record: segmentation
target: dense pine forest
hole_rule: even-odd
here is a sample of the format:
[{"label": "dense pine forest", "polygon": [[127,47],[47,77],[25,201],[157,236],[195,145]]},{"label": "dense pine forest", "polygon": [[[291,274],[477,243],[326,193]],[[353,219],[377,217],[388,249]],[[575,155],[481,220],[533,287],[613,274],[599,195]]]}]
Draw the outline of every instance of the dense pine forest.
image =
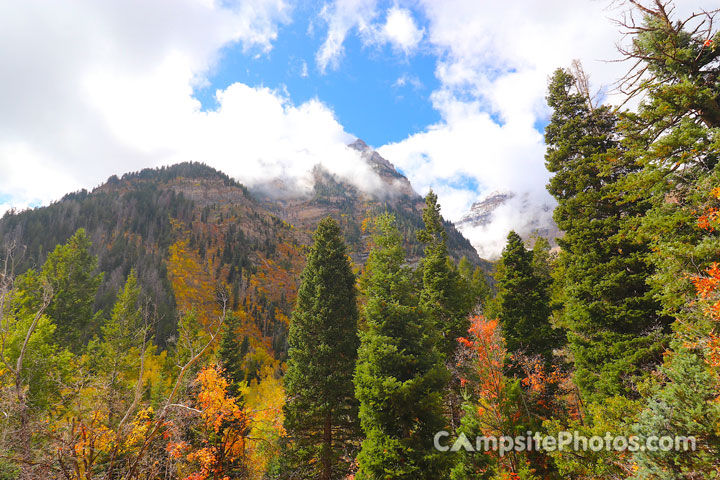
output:
[{"label": "dense pine forest", "polygon": [[[0,229],[0,479],[219,479],[336,480],[720,479],[720,35],[711,12],[676,19],[670,4],[659,1],[633,4],[638,22],[629,17],[619,25],[632,41],[622,52],[631,70],[616,85],[637,108],[613,107],[596,100],[580,63],[556,70],[548,82],[546,99],[552,113],[545,131],[545,165],[553,175],[546,188],[557,202],[553,217],[563,234],[556,249],[540,237],[528,242],[512,230],[496,264],[480,259],[453,225],[443,219],[438,197],[432,190],[422,199],[407,185],[395,197],[373,197],[318,168],[313,193],[299,200],[274,200],[203,164],[187,163],[112,177],[96,190],[75,192],[46,207],[5,213]],[[381,162],[374,168],[395,183],[408,180]],[[662,444],[667,439],[692,438],[692,448]],[[567,434],[595,441],[557,446]]]}]

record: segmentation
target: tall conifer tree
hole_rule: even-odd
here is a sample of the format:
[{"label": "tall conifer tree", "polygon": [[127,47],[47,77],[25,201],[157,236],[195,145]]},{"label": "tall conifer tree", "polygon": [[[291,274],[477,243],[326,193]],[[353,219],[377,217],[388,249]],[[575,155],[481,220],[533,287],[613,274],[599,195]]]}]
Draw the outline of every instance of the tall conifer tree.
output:
[{"label": "tall conifer tree", "polygon": [[497,281],[496,313],[500,321],[507,348],[511,353],[521,352],[532,355],[541,355],[546,361],[550,360],[552,350],[557,344],[549,321],[550,313],[549,281],[540,274],[533,261],[534,252],[527,250],[521,237],[512,230],[507,237],[507,244],[503,251],[496,277]]},{"label": "tall conifer tree", "polygon": [[437,332],[428,318],[419,312],[410,269],[406,266],[402,240],[391,215],[386,214],[377,219],[378,230],[362,281],[363,292],[367,300],[364,310],[366,330],[361,333],[362,340],[355,379],[356,395],[360,403],[360,420],[366,436],[358,458],[359,470],[356,479],[431,479],[446,478],[447,456],[433,449],[434,434],[444,426],[442,411],[442,393],[448,378],[440,353],[435,350]]},{"label": "tall conifer tree", "polygon": [[676,20],[672,3],[655,1],[637,3],[634,13],[643,16],[643,21],[626,25],[634,40],[626,54],[644,74],[641,82],[634,82],[632,74],[625,78],[626,83],[644,96],[636,114],[628,115],[626,144],[643,169],[632,176],[634,191],[646,192],[651,207],[643,219],[640,232],[652,247],[651,262],[656,267],[649,282],[665,313],[676,318],[670,349],[665,353],[663,366],[656,372],[657,382],[652,385],[634,431],[642,438],[653,436],[693,436],[698,446],[693,452],[640,451],[633,456],[638,467],[634,479],[714,478],[720,470],[720,406],[717,401],[720,384],[717,331],[719,318],[716,309],[708,306],[718,302],[718,273],[715,267],[720,249],[720,225],[717,213],[720,203],[720,81],[720,31],[717,27],[717,10]]},{"label": "tall conifer tree", "polygon": [[285,377],[287,400],[285,407],[285,426],[290,442],[284,465],[287,478],[331,480],[347,475],[353,447],[358,437],[357,402],[354,397],[353,373],[355,369],[359,341],[357,331],[356,279],[351,267],[339,225],[329,216],[321,221],[314,235],[314,243],[310,250],[305,268],[302,273],[296,307],[293,313],[289,333],[288,367]]},{"label": "tall conifer tree", "polygon": [[549,192],[557,199],[558,205],[554,213],[555,222],[566,235],[559,241],[562,248],[560,256],[561,267],[564,271],[564,305],[560,320],[568,332],[568,339],[575,365],[575,379],[586,399],[599,399],[614,395],[634,395],[632,382],[642,373],[658,363],[664,345],[662,332],[668,323],[656,313],[658,307],[645,280],[651,272],[646,262],[649,248],[639,241],[633,231],[635,219],[648,209],[643,199],[630,198],[618,182],[640,167],[622,151],[616,131],[617,118],[608,106],[595,106],[576,84],[576,77],[561,68],[555,72],[551,80],[547,99],[553,113],[545,135],[547,147],[546,166],[554,174],[548,186]]},{"label": "tall conifer tree", "polygon": [[[430,324],[439,334],[437,348],[449,370],[456,363],[455,354],[458,347],[458,339],[466,335],[469,327],[469,313],[475,305],[475,300],[470,291],[463,291],[463,287],[467,286],[466,281],[461,276],[457,267],[449,255],[447,245],[447,233],[444,226],[436,193],[431,190],[425,198],[426,205],[423,211],[424,229],[417,233],[418,240],[425,244],[424,255],[421,265],[422,277],[422,289],[420,295],[420,307],[424,315],[428,317]],[[462,391],[458,376],[451,376],[445,394],[446,413],[450,420],[450,427],[454,430],[460,425]]]},{"label": "tall conifer tree", "polygon": [[149,325],[144,322],[141,300],[141,290],[138,283],[134,269],[129,275],[124,286],[120,289],[110,317],[101,329],[102,341],[93,338],[87,348],[91,363],[107,380],[105,398],[108,408],[108,419],[111,424],[119,420],[133,399],[133,391],[137,382],[137,376],[143,356],[151,340],[148,335]]},{"label": "tall conifer tree", "polygon": [[247,380],[247,372],[243,365],[244,359],[249,350],[248,336],[244,336],[241,342],[237,336],[241,325],[240,316],[230,311],[223,326],[223,333],[219,351],[218,353],[224,370],[224,376],[228,381],[229,385],[228,390],[234,397],[239,393],[241,383]]},{"label": "tall conifer tree", "polygon": [[95,300],[103,275],[97,272],[97,258],[90,253],[91,243],[84,229],[80,229],[63,245],[58,245],[49,255],[42,269],[42,275],[52,287],[53,298],[45,313],[57,324],[56,336],[59,344],[77,352],[98,332],[101,323],[99,314],[93,314]]},{"label": "tall conifer tree", "polygon": [[431,190],[426,197],[426,206],[423,211],[424,229],[418,232],[418,239],[425,244],[424,255],[422,262],[422,276],[423,286],[420,296],[420,307],[435,325],[441,335],[439,350],[450,361],[457,346],[457,339],[466,335],[469,327],[468,315],[473,305],[469,305],[468,298],[460,289],[461,281],[457,268],[448,254],[447,235],[441,216],[436,194]]}]

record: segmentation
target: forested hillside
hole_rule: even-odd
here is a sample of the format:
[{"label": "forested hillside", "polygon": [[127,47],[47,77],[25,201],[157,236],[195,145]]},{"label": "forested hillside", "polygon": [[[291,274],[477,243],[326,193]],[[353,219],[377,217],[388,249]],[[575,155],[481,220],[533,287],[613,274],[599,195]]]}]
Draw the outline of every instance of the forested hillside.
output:
[{"label": "forested hillside", "polygon": [[580,63],[559,69],[548,79],[547,102],[552,113],[545,131],[545,165],[553,175],[546,188],[557,202],[553,219],[563,234],[557,250],[541,237],[528,244],[512,230],[490,282],[468,243],[444,220],[436,192],[418,198],[405,178],[361,141],[353,145],[387,186],[383,195],[365,192],[319,167],[313,171],[314,191],[305,195],[279,195],[280,181],[252,191],[204,164],[188,163],[114,177],[93,191],[73,193],[47,207],[5,214],[0,227],[0,479],[101,479],[452,480],[629,479],[691,480],[720,478],[720,33],[713,21],[720,10],[677,19],[670,3],[634,1],[622,27],[633,41],[623,51],[631,70],[617,85],[640,105],[634,111],[597,102]]},{"label": "forested hillside", "polygon": [[[414,234],[421,226],[422,200],[402,177],[407,187],[395,198],[378,199],[322,170],[316,170],[315,191],[309,195],[300,195],[280,201],[250,194],[246,187],[204,164],[187,163],[112,177],[104,184],[91,192],[83,191],[70,194],[48,207],[7,214],[0,220],[0,243],[18,245],[14,257],[16,275],[41,265],[56,246],[64,243],[79,229],[84,229],[91,253],[96,256],[102,278],[93,311],[108,314],[131,269],[135,269],[140,287],[153,302],[156,319],[154,329],[156,341],[163,346],[176,332],[178,313],[193,306],[200,308],[213,302],[212,290],[223,283],[229,287],[231,305],[235,310],[242,304],[260,335],[280,357],[284,355],[288,316],[292,308],[305,248],[317,223],[328,214],[341,221],[357,269],[367,256],[369,236],[362,225],[374,214],[387,210],[398,212],[407,244],[416,262],[420,248]],[[489,263],[481,261],[467,241],[451,227],[453,253],[458,259],[466,255],[474,265],[482,264],[489,271]]]}]

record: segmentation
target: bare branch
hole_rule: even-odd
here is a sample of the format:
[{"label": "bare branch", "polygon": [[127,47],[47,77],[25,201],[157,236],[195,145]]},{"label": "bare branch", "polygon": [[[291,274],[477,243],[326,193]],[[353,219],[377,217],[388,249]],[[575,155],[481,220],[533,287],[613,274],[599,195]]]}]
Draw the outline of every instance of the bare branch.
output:
[{"label": "bare branch", "polygon": [[19,388],[21,383],[21,373],[26,350],[31,337],[38,323],[44,312],[49,305],[53,295],[52,288],[50,285],[44,282],[43,285],[43,296],[41,304],[37,311],[36,311],[32,321],[26,333],[25,338],[18,357],[15,370],[16,382],[16,388]]},{"label": "bare branch", "polygon": [[163,424],[169,408],[175,405],[173,401],[185,375],[189,369],[207,350],[212,345],[222,329],[227,314],[228,298],[226,292],[222,292],[220,298],[222,305],[222,313],[219,319],[217,327],[209,340],[205,344],[203,348],[188,360],[179,373],[173,388],[167,399],[163,408],[153,427],[146,436],[145,440],[124,478],[129,479],[134,478],[138,465],[151,441],[155,438],[160,428]]},{"label": "bare branch", "polygon": [[167,405],[167,407],[176,407],[185,409],[191,411],[195,413],[202,414],[203,412],[204,411],[200,410],[181,404],[172,403],[172,404]]}]

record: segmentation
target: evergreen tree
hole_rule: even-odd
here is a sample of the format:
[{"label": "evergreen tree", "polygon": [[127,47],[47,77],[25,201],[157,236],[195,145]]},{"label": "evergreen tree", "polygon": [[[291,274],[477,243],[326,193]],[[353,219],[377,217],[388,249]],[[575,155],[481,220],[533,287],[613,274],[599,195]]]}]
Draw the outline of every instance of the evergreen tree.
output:
[{"label": "evergreen tree", "polygon": [[94,340],[89,343],[87,350],[89,360],[105,380],[104,385],[106,389],[105,396],[110,424],[119,419],[118,415],[124,414],[127,406],[132,402],[142,359],[150,343],[149,333],[150,325],[144,322],[142,307],[140,300],[141,291],[134,269],[129,275],[124,286],[120,290],[110,318],[101,328],[102,340]]},{"label": "evergreen tree", "polygon": [[[426,205],[423,211],[424,229],[417,233],[418,240],[425,244],[424,255],[421,262],[422,284],[419,303],[422,313],[428,317],[431,326],[440,334],[436,348],[441,355],[448,369],[452,371],[456,362],[455,355],[458,348],[458,339],[466,335],[469,327],[469,314],[476,304],[471,291],[461,289],[465,284],[456,266],[448,254],[447,243],[447,233],[444,227],[436,194],[431,190],[425,198]],[[450,427],[454,430],[459,426],[461,414],[461,390],[460,379],[455,375],[449,378],[445,396],[446,413],[450,421]]]},{"label": "evergreen tree", "polygon": [[444,454],[434,450],[433,439],[436,432],[443,429],[442,394],[447,378],[441,355],[434,347],[437,341],[435,328],[418,309],[410,270],[406,265],[402,239],[395,225],[393,216],[386,214],[377,219],[378,232],[374,239],[375,246],[371,252],[361,282],[366,301],[363,311],[366,329],[361,333],[361,342],[355,379],[356,395],[360,403],[360,421],[366,436],[358,457],[359,469],[356,479],[432,479],[445,478],[447,465]]},{"label": "evergreen tree", "polygon": [[223,373],[229,384],[228,390],[235,397],[240,390],[241,382],[247,381],[247,373],[243,363],[245,357],[249,350],[249,341],[247,336],[244,336],[242,342],[238,342],[238,333],[240,326],[240,317],[230,311],[227,316],[226,320],[223,326],[223,333],[219,351],[219,355],[224,372]]},{"label": "evergreen tree", "polygon": [[718,12],[701,13],[685,19],[675,19],[672,4],[656,2],[637,10],[644,20],[628,27],[633,41],[626,54],[644,74],[641,82],[635,82],[632,75],[625,78],[626,83],[644,96],[636,114],[629,114],[625,123],[627,148],[643,169],[632,175],[632,190],[646,192],[651,207],[643,218],[639,232],[653,250],[649,259],[656,269],[648,280],[665,314],[675,317],[672,341],[650,390],[635,430],[642,437],[653,435],[692,435],[698,440],[695,452],[639,452],[633,457],[638,466],[634,479],[716,478],[720,467],[720,436],[716,427],[720,422],[717,393],[720,389],[717,350],[718,309],[712,307],[718,300],[718,272],[715,267],[720,249],[720,226],[716,213],[720,204],[720,165],[720,33],[711,18]]},{"label": "evergreen tree", "polygon": [[447,246],[447,234],[443,225],[436,193],[431,190],[426,197],[426,206],[423,211],[424,230],[418,231],[417,238],[425,244],[424,255],[422,262],[422,290],[420,296],[420,307],[435,325],[441,335],[439,350],[447,360],[451,360],[457,346],[457,339],[465,335],[469,327],[468,315],[473,306],[460,289],[461,284],[459,272],[449,256]]},{"label": "evergreen tree", "polygon": [[45,313],[57,324],[56,336],[59,344],[77,352],[97,333],[100,325],[100,316],[93,314],[95,298],[103,275],[97,272],[97,258],[90,253],[91,242],[81,227],[64,245],[58,245],[48,256],[41,273],[52,288],[53,298]]},{"label": "evergreen tree", "polygon": [[540,283],[539,286],[550,291],[552,287],[555,255],[551,254],[551,249],[549,241],[543,237],[535,237],[532,249],[532,265],[534,273]]},{"label": "evergreen tree", "polygon": [[716,428],[720,423],[720,404],[716,401],[720,385],[709,369],[700,349],[683,347],[682,341],[673,342],[673,352],[669,354],[665,364],[660,370],[665,381],[664,385],[655,387],[634,427],[634,432],[644,443],[650,436],[661,437],[668,436],[673,438],[694,437],[695,450],[683,450],[682,445],[676,450],[648,450],[635,453],[634,459],[638,467],[633,479],[651,479],[670,480],[694,478],[716,478],[720,467],[720,434]]},{"label": "evergreen tree", "polygon": [[634,395],[632,382],[645,371],[658,363],[665,343],[663,333],[669,321],[657,315],[658,306],[645,282],[651,271],[646,262],[649,250],[646,244],[638,241],[634,221],[646,211],[647,206],[643,199],[631,197],[621,183],[628,174],[639,168],[629,156],[625,155],[618,142],[616,131],[617,118],[608,107],[593,105],[591,100],[577,88],[575,77],[566,71],[557,69],[551,80],[547,100],[554,113],[546,130],[546,167],[554,174],[547,189],[559,201],[553,216],[557,224],[565,234],[561,241],[560,267],[564,272],[564,304],[559,320],[568,332],[568,339],[575,366],[575,379],[585,399],[599,399],[612,395]]},{"label": "evergreen tree", "polygon": [[[642,83],[634,86],[644,97],[636,114],[628,114],[624,123],[626,148],[633,160],[643,168],[634,172],[626,190],[640,192],[647,197],[650,208],[642,219],[639,232],[651,247],[650,261],[656,268],[648,280],[666,315],[678,316],[686,308],[688,298],[695,294],[690,277],[717,257],[718,240],[712,232],[698,228],[697,219],[712,190],[720,181],[718,165],[720,149],[720,33],[710,19],[701,14],[691,20],[698,25],[691,30],[688,25],[689,19],[674,21],[672,4],[658,2],[638,11],[645,19],[628,29],[633,36],[632,46],[626,54],[645,74]],[[625,81],[632,83],[630,75]]]},{"label": "evergreen tree", "polygon": [[309,253],[306,266],[302,273],[296,307],[293,313],[289,333],[288,364],[285,383],[288,398],[285,408],[285,428],[291,442],[285,458],[286,476],[297,479],[316,478],[323,480],[342,478],[347,474],[351,457],[349,453],[355,445],[357,430],[357,403],[354,397],[353,374],[356,362],[359,341],[357,331],[358,311],[356,301],[355,275],[352,271],[340,228],[336,221],[329,217],[321,221],[314,235],[314,243]]},{"label": "evergreen tree", "polygon": [[549,278],[538,271],[539,267],[534,260],[533,251],[527,250],[521,237],[512,230],[508,235],[506,246],[503,251],[498,267],[496,277],[497,284],[496,313],[500,321],[507,348],[510,353],[521,352],[531,355],[541,355],[548,363],[552,355],[552,350],[557,344],[555,336],[549,321],[550,313]]},{"label": "evergreen tree", "polygon": [[473,267],[467,257],[463,256],[458,264],[458,271],[461,281],[460,291],[467,295],[466,304],[470,306],[474,309],[484,308],[490,294],[490,289],[484,273],[480,267]]}]

